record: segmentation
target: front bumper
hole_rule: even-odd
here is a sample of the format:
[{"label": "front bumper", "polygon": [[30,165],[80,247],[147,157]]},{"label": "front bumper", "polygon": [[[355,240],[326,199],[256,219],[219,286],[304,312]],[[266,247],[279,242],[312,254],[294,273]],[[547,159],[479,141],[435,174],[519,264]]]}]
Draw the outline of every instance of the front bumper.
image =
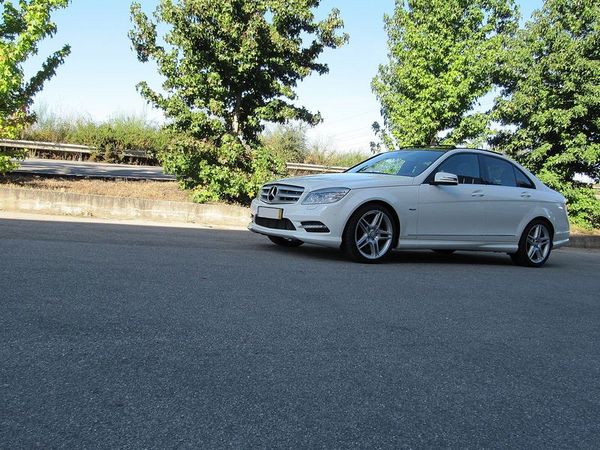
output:
[{"label": "front bumper", "polygon": [[[317,205],[303,205],[299,203],[293,204],[268,204],[261,201],[262,200],[254,199],[251,204],[252,222],[248,225],[248,229],[253,232],[268,236],[275,236],[300,240],[307,243],[336,248],[341,245],[343,229],[346,221],[346,217],[340,214],[342,201],[333,204]],[[280,229],[269,226],[264,226],[256,223],[257,212],[259,207],[276,208],[283,209],[282,218],[290,221],[295,230]],[[329,232],[310,232],[302,223],[304,222],[322,222],[329,230]]]}]

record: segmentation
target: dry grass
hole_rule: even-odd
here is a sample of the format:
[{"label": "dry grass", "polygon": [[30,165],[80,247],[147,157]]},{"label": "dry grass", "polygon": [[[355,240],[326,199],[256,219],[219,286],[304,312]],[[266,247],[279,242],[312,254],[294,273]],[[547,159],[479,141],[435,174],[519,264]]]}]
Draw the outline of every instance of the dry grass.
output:
[{"label": "dry grass", "polygon": [[583,228],[576,225],[571,224],[570,229],[571,234],[576,235],[589,235],[600,236],[600,229],[591,229],[593,230]]},{"label": "dry grass", "polygon": [[15,187],[31,189],[41,189],[83,194],[110,196],[125,198],[140,198],[154,200],[180,201],[185,202],[189,201],[188,193],[180,190],[176,182],[138,181],[121,181],[63,178],[52,178],[29,175],[8,174],[0,177],[0,186]]}]

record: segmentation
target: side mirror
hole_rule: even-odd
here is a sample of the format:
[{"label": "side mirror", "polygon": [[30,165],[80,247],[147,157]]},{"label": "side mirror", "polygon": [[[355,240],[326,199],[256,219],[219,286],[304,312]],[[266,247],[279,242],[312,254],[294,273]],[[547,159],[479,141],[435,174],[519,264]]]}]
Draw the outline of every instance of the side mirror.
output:
[{"label": "side mirror", "polygon": [[434,181],[432,184],[437,185],[458,185],[458,177],[457,175],[445,172],[439,172],[435,174]]}]

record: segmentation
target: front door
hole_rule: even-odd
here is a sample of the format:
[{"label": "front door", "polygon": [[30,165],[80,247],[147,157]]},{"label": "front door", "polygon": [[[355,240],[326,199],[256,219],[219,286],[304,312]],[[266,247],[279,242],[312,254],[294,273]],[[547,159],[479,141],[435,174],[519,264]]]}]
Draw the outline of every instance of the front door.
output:
[{"label": "front door", "polygon": [[431,180],[436,172],[446,172],[458,175],[459,184],[451,186],[432,185],[427,182],[421,185],[419,191],[417,235],[422,239],[465,240],[471,240],[482,235],[485,222],[485,195],[480,173],[478,155],[470,153],[462,153],[451,156],[441,163],[431,175]]}]

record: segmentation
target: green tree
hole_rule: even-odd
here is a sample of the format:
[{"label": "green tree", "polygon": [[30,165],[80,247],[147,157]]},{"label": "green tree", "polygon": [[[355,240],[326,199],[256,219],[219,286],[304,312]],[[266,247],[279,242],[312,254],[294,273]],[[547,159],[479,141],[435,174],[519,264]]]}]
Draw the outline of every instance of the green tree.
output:
[{"label": "green tree", "polygon": [[[28,111],[34,96],[42,89],[44,82],[55,74],[56,69],[70,52],[70,47],[66,45],[48,57],[38,72],[30,80],[26,79],[21,65],[31,56],[37,54],[39,41],[56,33],[56,26],[50,19],[51,11],[68,6],[68,0],[22,0],[16,5],[10,0],[0,0],[0,138],[16,139],[24,127],[34,120],[34,115]],[[20,154],[12,151],[0,150],[0,173],[4,173],[15,168],[16,164],[12,162],[11,158]]]},{"label": "green tree", "polygon": [[[152,21],[136,2],[131,7],[134,28],[129,34],[140,62],[156,61],[159,73],[164,77],[163,92],[152,90],[145,81],[138,85],[139,93],[153,105],[163,110],[170,121],[169,129],[185,136],[164,155],[165,167],[177,175],[182,185],[196,190],[198,201],[222,199],[244,200],[253,195],[261,176],[256,177],[256,161],[268,161],[265,150],[260,148],[259,137],[265,122],[284,123],[294,119],[316,125],[321,117],[294,103],[296,96],[294,90],[298,82],[314,72],[324,75],[329,67],[317,59],[325,48],[335,48],[347,41],[347,36],[336,34],[343,24],[338,11],[334,10],[322,21],[315,20],[314,11],[320,0],[161,0]],[[168,24],[168,30],[161,40],[158,34],[158,24]],[[268,163],[260,163],[260,168],[269,167]]]},{"label": "green tree", "polygon": [[[480,138],[490,131],[488,114],[471,112],[481,97],[492,91],[496,69],[503,59],[507,40],[517,29],[518,14],[513,0],[397,0],[394,15],[385,17],[385,26],[389,39],[389,62],[379,67],[379,72],[372,82],[372,88],[381,103],[381,110],[384,121],[383,127],[376,123],[373,128],[387,147],[416,145],[453,144]],[[439,138],[444,131],[448,133],[444,139]]]},{"label": "green tree", "polygon": [[551,187],[560,191],[568,198],[570,215],[575,222],[582,225],[600,227],[600,205],[590,186],[574,181],[575,174],[583,174],[598,182],[600,175],[600,3],[596,0],[546,0],[542,9],[534,13],[532,20],[520,31],[511,48],[510,58],[504,68],[503,95],[497,100],[494,115],[506,127],[492,142],[502,150],[515,157]]}]

